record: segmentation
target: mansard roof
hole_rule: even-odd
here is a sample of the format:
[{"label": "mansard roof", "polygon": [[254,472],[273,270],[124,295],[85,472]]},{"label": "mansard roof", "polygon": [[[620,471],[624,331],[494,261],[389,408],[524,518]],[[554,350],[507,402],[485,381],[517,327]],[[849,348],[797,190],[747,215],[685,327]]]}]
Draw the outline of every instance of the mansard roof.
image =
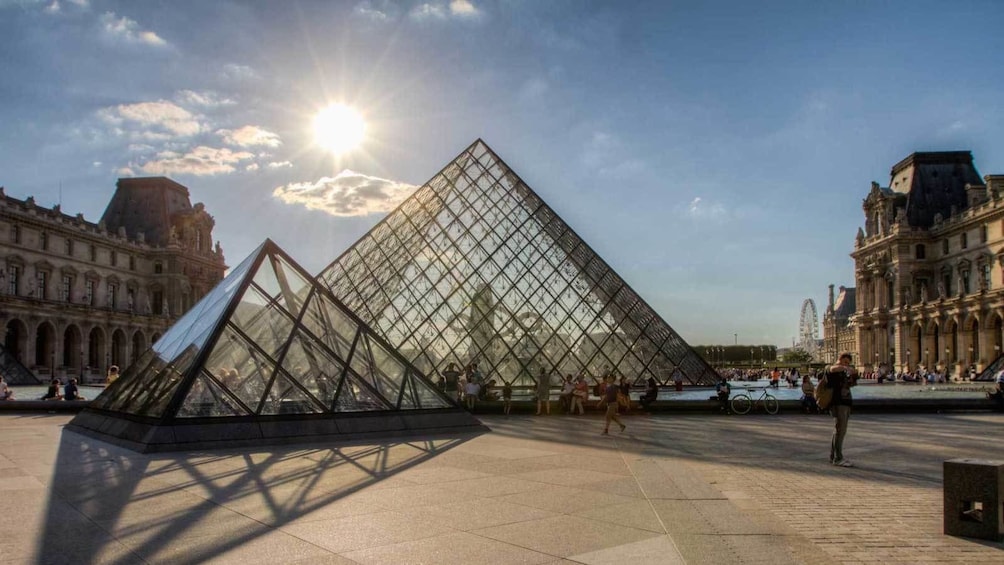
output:
[{"label": "mansard roof", "polygon": [[834,317],[839,318],[846,318],[852,315],[856,310],[856,287],[849,288],[841,286],[839,289],[839,293],[835,301],[834,308]]},{"label": "mansard roof", "polygon": [[971,151],[950,151],[948,152],[915,152],[892,167],[890,189],[907,196],[906,206],[907,220],[910,226],[928,228],[934,224],[935,215],[940,214],[945,217],[949,217],[954,209],[959,212],[969,206],[965,188],[967,184],[982,185],[983,181],[973,163]]},{"label": "mansard roof", "polygon": [[135,238],[138,233],[144,233],[145,241],[153,245],[163,247],[168,245],[173,215],[191,213],[194,209],[189,198],[189,191],[185,186],[165,177],[138,177],[136,178],[120,178],[117,183],[117,189],[103,215],[101,220],[110,232],[115,233],[120,227],[124,227],[129,237]]}]

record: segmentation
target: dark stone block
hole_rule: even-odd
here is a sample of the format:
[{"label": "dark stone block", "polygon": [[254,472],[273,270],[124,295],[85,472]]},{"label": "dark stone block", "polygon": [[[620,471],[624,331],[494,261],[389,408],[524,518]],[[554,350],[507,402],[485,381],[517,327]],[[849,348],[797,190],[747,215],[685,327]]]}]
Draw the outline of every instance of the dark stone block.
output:
[{"label": "dark stone block", "polygon": [[[262,435],[258,423],[246,422],[222,422],[216,423],[177,425],[172,426],[176,440],[178,444],[196,443],[203,444],[219,443],[219,447],[226,447],[229,441],[237,441],[261,439]],[[179,449],[184,449],[184,445],[179,445]]]},{"label": "dark stone block", "polygon": [[403,413],[401,416],[407,428],[411,430],[418,430],[453,429],[462,428],[468,426],[481,426],[481,423],[467,412],[452,412],[432,413],[415,412],[411,413]]},{"label": "dark stone block", "polygon": [[381,414],[372,416],[350,417],[335,420],[340,434],[353,434],[396,431],[407,429],[402,420],[402,416],[398,414],[382,413]]},{"label": "dark stone block", "polygon": [[280,438],[304,436],[305,440],[310,441],[311,436],[327,436],[341,433],[334,419],[306,419],[295,421],[267,421],[259,423],[263,438]]},{"label": "dark stone block", "polygon": [[944,512],[944,534],[998,541],[1004,540],[1004,509],[1002,497],[1004,493],[1004,462],[973,459],[956,459],[943,462]]}]

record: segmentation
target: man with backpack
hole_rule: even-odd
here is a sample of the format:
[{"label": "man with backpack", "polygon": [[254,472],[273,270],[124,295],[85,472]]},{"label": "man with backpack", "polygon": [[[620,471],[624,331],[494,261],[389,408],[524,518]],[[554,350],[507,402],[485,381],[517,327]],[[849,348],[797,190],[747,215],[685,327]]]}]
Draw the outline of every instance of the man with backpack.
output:
[{"label": "man with backpack", "polygon": [[831,440],[830,462],[834,465],[844,467],[853,467],[852,463],[843,457],[842,448],[848,425],[852,403],[851,387],[856,386],[858,374],[855,368],[851,365],[852,357],[850,353],[842,353],[838,359],[838,363],[830,367],[825,376],[826,381],[824,386],[832,391],[832,399],[829,403],[829,408],[835,422],[835,428]]}]

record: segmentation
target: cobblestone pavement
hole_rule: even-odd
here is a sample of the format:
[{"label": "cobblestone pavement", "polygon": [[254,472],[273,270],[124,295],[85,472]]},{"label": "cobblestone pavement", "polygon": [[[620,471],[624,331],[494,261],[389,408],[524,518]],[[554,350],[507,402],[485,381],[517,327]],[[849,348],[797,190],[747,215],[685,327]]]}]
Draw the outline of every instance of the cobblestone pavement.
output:
[{"label": "cobblestone pavement", "polygon": [[1004,544],[942,535],[942,462],[960,456],[1004,460],[1000,414],[853,415],[844,450],[855,468],[832,467],[827,460],[832,418],[792,414],[772,416],[628,415],[626,432],[601,436],[598,416],[485,416],[492,433],[462,438],[427,438],[336,447],[319,445],[143,456],[60,430],[68,415],[0,415],[1,530],[0,563],[331,563],[338,564],[457,563],[710,564],[1004,563]]}]

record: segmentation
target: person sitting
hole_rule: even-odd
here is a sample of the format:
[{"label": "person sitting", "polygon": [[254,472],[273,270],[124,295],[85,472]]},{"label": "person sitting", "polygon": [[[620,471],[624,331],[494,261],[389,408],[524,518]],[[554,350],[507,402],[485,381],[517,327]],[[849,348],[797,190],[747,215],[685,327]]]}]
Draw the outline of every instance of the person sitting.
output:
[{"label": "person sitting", "polygon": [[71,378],[64,388],[64,394],[63,399],[71,401],[76,400],[86,400],[84,397],[80,396],[79,391],[77,385],[77,381],[75,378]]},{"label": "person sitting", "polygon": [[1004,374],[998,377],[995,390],[987,392],[987,397],[993,404],[993,411],[1004,411]]},{"label": "person sitting", "polygon": [[9,400],[14,400],[14,396],[13,391],[11,391],[2,376],[0,376],[0,401]]},{"label": "person sitting", "polygon": [[476,404],[481,388],[478,382],[472,380],[467,382],[465,385],[465,397],[466,405],[469,411],[474,412]]},{"label": "person sitting", "polygon": [[59,391],[60,391],[60,381],[54,378],[51,382],[45,395],[40,399],[45,400],[61,400],[62,396]]},{"label": "person sitting", "polygon": [[716,392],[719,404],[720,411],[727,413],[730,413],[729,400],[731,389],[727,380],[723,378],[716,383]]},{"label": "person sitting", "polygon": [[639,400],[640,403],[643,409],[647,410],[652,403],[655,402],[658,396],[658,386],[654,377],[649,377],[646,383],[646,387],[645,391]]},{"label": "person sitting", "polygon": [[803,393],[802,400],[802,408],[808,413],[818,413],[819,411],[818,405],[814,393],[815,390],[808,375],[805,375],[802,380],[801,389]]},{"label": "person sitting", "polygon": [[116,364],[109,367],[106,378],[106,384],[111,384],[117,380],[119,376],[119,368]]}]

